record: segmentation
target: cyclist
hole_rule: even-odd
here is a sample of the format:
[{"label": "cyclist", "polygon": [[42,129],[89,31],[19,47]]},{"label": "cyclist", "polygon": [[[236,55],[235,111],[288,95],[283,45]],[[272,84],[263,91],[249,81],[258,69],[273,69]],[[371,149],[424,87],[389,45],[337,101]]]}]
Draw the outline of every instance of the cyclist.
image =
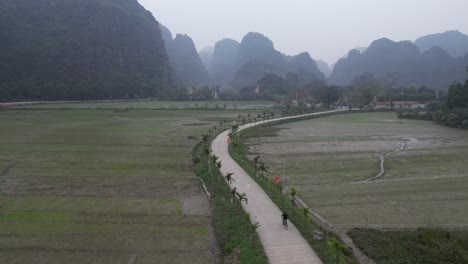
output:
[{"label": "cyclist", "polygon": [[288,214],[284,211],[282,215],[281,215],[283,223],[283,226],[287,229],[288,227],[287,222],[288,218]]}]

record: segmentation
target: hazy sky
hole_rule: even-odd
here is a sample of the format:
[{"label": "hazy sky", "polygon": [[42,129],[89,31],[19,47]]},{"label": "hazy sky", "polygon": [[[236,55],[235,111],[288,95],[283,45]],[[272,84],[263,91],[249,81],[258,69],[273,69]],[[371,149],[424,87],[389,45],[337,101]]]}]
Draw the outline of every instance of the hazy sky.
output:
[{"label": "hazy sky", "polygon": [[274,42],[276,49],[288,55],[294,55],[307,50],[314,59],[322,59],[329,63],[333,63],[353,47],[367,47],[373,40],[383,37],[387,37],[393,40],[413,40],[423,35],[456,29],[468,34],[468,0],[139,0],[140,3],[153,13],[157,20],[167,26],[174,33],[187,34],[192,37],[199,50],[208,46],[214,46],[215,42],[224,38],[232,38],[240,42],[247,32],[259,32],[267,36]]}]

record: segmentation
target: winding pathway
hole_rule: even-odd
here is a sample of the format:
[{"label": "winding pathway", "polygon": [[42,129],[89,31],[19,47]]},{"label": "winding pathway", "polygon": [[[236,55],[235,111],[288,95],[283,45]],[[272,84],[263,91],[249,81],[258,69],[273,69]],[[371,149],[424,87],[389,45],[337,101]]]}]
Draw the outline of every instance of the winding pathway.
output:
[{"label": "winding pathway", "polygon": [[[248,204],[242,204],[245,211],[250,214],[252,223],[258,222],[260,226],[257,230],[260,239],[270,264],[321,264],[322,262],[293,224],[289,222],[289,230],[284,230],[281,224],[281,211],[271,200],[259,185],[244,171],[242,167],[231,158],[228,151],[228,135],[230,131],[224,131],[213,140],[211,147],[212,153],[218,157],[222,164],[220,171],[223,176],[229,173],[234,173],[233,177],[235,181],[230,187],[236,187],[238,192],[247,194],[248,200]],[[332,111],[279,118],[244,125],[239,127],[239,131],[258,125],[283,120],[339,112],[343,112],[340,110]]]}]

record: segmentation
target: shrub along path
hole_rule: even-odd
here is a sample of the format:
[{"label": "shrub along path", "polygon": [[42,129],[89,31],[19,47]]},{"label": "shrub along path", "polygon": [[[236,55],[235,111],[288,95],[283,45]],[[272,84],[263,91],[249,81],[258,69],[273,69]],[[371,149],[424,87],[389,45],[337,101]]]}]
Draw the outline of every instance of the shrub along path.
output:
[{"label": "shrub along path", "polygon": [[[229,173],[234,173],[233,177],[235,181],[231,185],[232,188],[236,188],[237,192],[246,194],[248,199],[248,203],[243,203],[244,210],[250,214],[250,218],[253,224],[258,222],[260,226],[257,231],[268,258],[270,264],[276,264],[286,263],[293,264],[321,264],[322,262],[293,224],[289,221],[289,229],[285,230],[282,226],[281,221],[281,211],[271,200],[259,185],[245,172],[243,168],[230,157],[228,149],[228,136],[230,131],[225,131],[219,135],[213,141],[211,146],[212,154],[218,156],[222,164],[220,171],[223,176]],[[239,127],[239,131],[254,126],[270,122],[274,122],[292,118],[299,118],[302,116],[294,116],[274,119],[245,125]],[[303,116],[325,114],[323,113],[316,113],[312,114],[301,115]],[[329,111],[328,113],[339,112],[337,111]]]}]

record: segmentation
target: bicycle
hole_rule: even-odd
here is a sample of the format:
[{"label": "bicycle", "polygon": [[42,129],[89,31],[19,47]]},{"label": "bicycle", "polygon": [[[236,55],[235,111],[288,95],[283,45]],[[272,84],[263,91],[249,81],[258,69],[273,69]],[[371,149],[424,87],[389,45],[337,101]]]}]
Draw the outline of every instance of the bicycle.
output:
[{"label": "bicycle", "polygon": [[288,226],[287,222],[288,218],[288,214],[285,212],[280,216],[282,217],[282,221],[283,227],[287,230],[288,230]]}]

